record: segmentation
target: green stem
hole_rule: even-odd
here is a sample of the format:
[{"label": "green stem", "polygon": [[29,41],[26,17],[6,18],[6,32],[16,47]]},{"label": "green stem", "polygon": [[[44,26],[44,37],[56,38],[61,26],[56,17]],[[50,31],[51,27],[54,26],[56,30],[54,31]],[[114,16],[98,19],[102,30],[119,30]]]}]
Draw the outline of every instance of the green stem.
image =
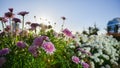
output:
[{"label": "green stem", "polygon": [[3,22],[1,22],[2,24],[3,32],[4,30],[4,26]]},{"label": "green stem", "polygon": [[12,24],[11,20],[12,22],[11,18],[9,18],[10,29],[10,33],[12,37]]},{"label": "green stem", "polygon": [[63,31],[64,24],[65,20],[63,20],[63,22],[61,26],[61,31]]},{"label": "green stem", "polygon": [[22,27],[22,31],[24,28],[24,15],[23,18]]}]

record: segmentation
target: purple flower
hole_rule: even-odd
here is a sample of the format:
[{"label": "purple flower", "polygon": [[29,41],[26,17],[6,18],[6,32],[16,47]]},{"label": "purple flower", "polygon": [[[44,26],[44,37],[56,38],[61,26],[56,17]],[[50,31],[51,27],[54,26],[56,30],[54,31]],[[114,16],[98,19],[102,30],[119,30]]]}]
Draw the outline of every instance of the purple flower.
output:
[{"label": "purple flower", "polygon": [[38,51],[38,47],[33,45],[29,47],[28,51],[31,53],[33,53],[31,54],[35,57],[37,57],[39,52]]},{"label": "purple flower", "polygon": [[46,36],[41,36],[36,38],[35,38],[33,42],[33,45],[40,46],[41,46],[44,40],[48,40],[47,41],[50,39]]},{"label": "purple flower", "polygon": [[17,14],[19,15],[24,16],[30,12],[22,11]]},{"label": "purple flower", "polygon": [[64,17],[60,17],[64,20],[66,20],[66,17],[62,16]]},{"label": "purple flower", "polygon": [[89,68],[89,65],[87,63],[83,62],[82,63],[83,68]]},{"label": "purple flower", "polygon": [[12,12],[13,12],[13,8],[9,8],[9,11]]},{"label": "purple flower", "polygon": [[65,29],[62,31],[66,36],[71,37],[73,36],[71,32],[66,28],[67,29]]},{"label": "purple flower", "polygon": [[4,22],[5,23],[9,21],[4,17],[0,17],[0,21]]},{"label": "purple flower", "polygon": [[0,67],[2,67],[2,65],[6,62],[6,58],[4,57],[0,57]]},{"label": "purple flower", "polygon": [[80,59],[76,56],[72,56],[72,61],[77,64],[80,63]]},{"label": "purple flower", "polygon": [[37,23],[31,23],[31,28],[36,28],[37,26],[41,26]]},{"label": "purple flower", "polygon": [[91,56],[91,53],[86,51],[87,50],[84,50],[81,48],[76,49],[82,52],[80,53],[86,54],[90,56]]},{"label": "purple flower", "polygon": [[15,22],[15,23],[19,22],[20,23],[22,21],[18,18],[14,18],[11,20]]},{"label": "purple flower", "polygon": [[28,24],[28,25],[32,23],[28,21],[28,22],[25,23]]},{"label": "purple flower", "polygon": [[18,41],[16,45],[17,45],[17,47],[21,48],[25,48],[26,47],[26,43],[22,41]]},{"label": "purple flower", "polygon": [[4,55],[9,54],[10,50],[9,48],[5,48],[1,50],[0,51],[0,55]]},{"label": "purple flower", "polygon": [[42,46],[44,50],[45,50],[47,54],[54,54],[52,53],[56,50],[54,46],[51,42],[44,42]]},{"label": "purple flower", "polygon": [[13,18],[14,16],[15,15],[11,12],[7,12],[4,14],[6,18]]},{"label": "purple flower", "polygon": [[5,31],[9,32],[11,28],[10,24],[9,26],[8,24],[5,29]]}]

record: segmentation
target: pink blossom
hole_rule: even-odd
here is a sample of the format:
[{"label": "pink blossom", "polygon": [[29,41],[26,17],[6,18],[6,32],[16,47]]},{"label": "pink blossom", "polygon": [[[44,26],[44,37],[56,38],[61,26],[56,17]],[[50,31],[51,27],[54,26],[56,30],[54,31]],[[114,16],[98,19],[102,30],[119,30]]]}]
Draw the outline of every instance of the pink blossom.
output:
[{"label": "pink blossom", "polygon": [[65,29],[62,31],[65,35],[69,37],[73,37],[72,33],[66,28],[67,29]]},{"label": "pink blossom", "polygon": [[0,55],[4,55],[9,54],[10,50],[9,48],[5,48],[1,50],[0,51]]},{"label": "pink blossom", "polygon": [[0,21],[4,22],[5,23],[9,21],[4,17],[0,17]]},{"label": "pink blossom", "polygon": [[8,24],[5,29],[5,31],[9,32],[11,28],[10,24],[9,26]]},{"label": "pink blossom", "polygon": [[18,18],[13,18],[12,21],[15,21],[13,22],[18,23],[19,22],[20,24],[21,20]]},{"label": "pink blossom", "polygon": [[33,45],[40,46],[41,46],[44,40],[48,40],[47,41],[50,39],[46,36],[41,36],[36,38],[35,38],[33,42]]},{"label": "pink blossom", "polygon": [[45,50],[47,54],[54,54],[52,53],[56,50],[54,46],[51,42],[44,42],[42,46],[44,50]]},{"label": "pink blossom", "polygon": [[17,14],[19,15],[24,16],[30,12],[22,11]]},{"label": "pink blossom", "polygon": [[32,23],[29,21],[27,22],[25,23],[29,25]]},{"label": "pink blossom", "polygon": [[28,51],[35,57],[39,56],[38,55],[38,47],[33,45],[29,47]]},{"label": "pink blossom", "polygon": [[62,16],[64,17],[60,17],[64,20],[66,20],[66,17]]},{"label": "pink blossom", "polygon": [[83,68],[89,68],[89,65],[87,63],[83,62],[82,63]]},{"label": "pink blossom", "polygon": [[21,48],[25,48],[26,47],[26,43],[22,41],[18,41],[16,45],[17,45],[17,47]]},{"label": "pink blossom", "polygon": [[13,8],[9,8],[9,11],[12,12],[13,12]]},{"label": "pink blossom", "polygon": [[80,59],[76,56],[72,56],[72,61],[77,64],[80,63]]},{"label": "pink blossom", "polygon": [[14,16],[15,15],[11,12],[7,12],[4,14],[6,18],[13,18]]}]

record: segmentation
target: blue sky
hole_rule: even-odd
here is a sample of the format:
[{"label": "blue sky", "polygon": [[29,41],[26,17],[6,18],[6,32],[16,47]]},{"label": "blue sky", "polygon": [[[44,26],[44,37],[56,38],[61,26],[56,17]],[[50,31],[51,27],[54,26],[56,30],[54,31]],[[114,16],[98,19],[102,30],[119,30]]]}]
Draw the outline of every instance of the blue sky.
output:
[{"label": "blue sky", "polygon": [[[40,17],[41,17],[45,19],[47,18],[51,23],[52,25],[55,21],[57,23],[57,27],[54,29],[59,30],[60,28],[61,23],[62,25],[62,19],[61,21],[60,17],[65,16],[67,18],[65,23],[65,27],[75,32],[76,31],[82,32],[83,28],[87,29],[89,26],[93,26],[95,22],[99,28],[101,32],[104,32],[104,27],[105,29],[108,21],[114,19],[112,18],[120,17],[120,0],[0,0],[0,16],[3,16],[6,11],[7,13],[9,7],[10,8],[14,8],[14,13],[16,14],[21,11],[26,11],[31,12],[25,18],[26,21],[38,22],[42,22],[40,21]],[[37,21],[34,20],[34,16],[36,16],[37,20]],[[16,17],[21,18],[20,16],[16,15]]]}]

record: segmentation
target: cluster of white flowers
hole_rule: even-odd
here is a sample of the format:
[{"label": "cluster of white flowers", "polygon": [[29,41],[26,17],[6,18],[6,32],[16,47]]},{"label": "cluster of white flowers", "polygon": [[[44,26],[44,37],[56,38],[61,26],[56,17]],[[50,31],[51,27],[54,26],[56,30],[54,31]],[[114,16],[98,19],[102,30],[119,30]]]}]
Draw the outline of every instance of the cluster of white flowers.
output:
[{"label": "cluster of white flowers", "polygon": [[79,45],[82,49],[86,50],[86,52],[91,52],[92,55],[90,56],[90,60],[94,61],[92,62],[91,63],[94,68],[94,64],[97,63],[98,63],[101,67],[107,60],[108,64],[113,64],[118,65],[117,61],[118,61],[120,57],[119,58],[120,54],[120,42],[119,42],[114,38],[112,36],[104,35],[93,35],[89,36],[82,34],[79,36],[77,34],[75,39],[74,39]]}]

